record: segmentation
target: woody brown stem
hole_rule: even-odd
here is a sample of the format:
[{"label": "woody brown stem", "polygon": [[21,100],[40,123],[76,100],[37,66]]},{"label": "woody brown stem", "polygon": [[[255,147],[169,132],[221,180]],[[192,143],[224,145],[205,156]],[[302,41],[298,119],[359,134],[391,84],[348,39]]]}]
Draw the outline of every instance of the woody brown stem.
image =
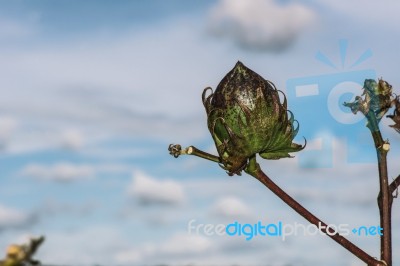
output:
[{"label": "woody brown stem", "polygon": [[392,253],[391,230],[391,211],[393,199],[393,196],[389,186],[388,180],[387,159],[387,154],[390,148],[389,143],[384,141],[381,134],[375,114],[370,110],[366,115],[368,122],[368,128],[370,129],[375,146],[377,155],[378,163],[379,178],[380,190],[378,197],[378,204],[380,216],[380,225],[383,230],[383,235],[381,235],[380,243],[381,253],[381,260],[385,261],[388,266],[392,266]]}]

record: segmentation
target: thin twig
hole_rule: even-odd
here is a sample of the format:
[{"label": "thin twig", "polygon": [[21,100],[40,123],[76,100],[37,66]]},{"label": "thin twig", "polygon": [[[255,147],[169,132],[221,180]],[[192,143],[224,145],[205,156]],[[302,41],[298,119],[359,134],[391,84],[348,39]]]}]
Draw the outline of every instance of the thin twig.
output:
[{"label": "thin twig", "polygon": [[219,163],[221,162],[219,157],[200,150],[193,146],[190,146],[184,149],[181,148],[181,145],[177,144],[170,144],[168,148],[169,151],[171,155],[172,155],[176,158],[180,156],[181,155],[192,155],[205,159],[215,162]]},{"label": "thin twig", "polygon": [[[392,199],[395,198],[397,198],[399,193],[398,194],[398,190],[400,185],[400,175],[399,175],[390,183],[389,187],[389,191],[392,197]],[[381,192],[379,192],[378,199],[382,197],[381,194]]]},{"label": "thin twig", "polygon": [[389,186],[389,190],[392,195],[393,195],[394,192],[397,191],[397,190],[400,185],[400,175],[398,175],[392,182]]}]

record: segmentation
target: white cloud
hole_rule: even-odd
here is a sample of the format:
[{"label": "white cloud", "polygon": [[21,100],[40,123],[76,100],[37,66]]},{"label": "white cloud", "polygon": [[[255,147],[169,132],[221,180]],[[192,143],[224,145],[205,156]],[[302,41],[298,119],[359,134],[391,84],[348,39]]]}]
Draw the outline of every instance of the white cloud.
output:
[{"label": "white cloud", "polygon": [[29,20],[26,23],[19,21],[7,18],[3,18],[5,17],[0,18],[0,40],[7,40],[11,39],[28,37],[33,35],[36,31],[36,30],[33,26],[38,17],[32,16],[31,16]]},{"label": "white cloud", "polygon": [[25,225],[30,220],[30,216],[24,212],[21,211],[16,209],[5,206],[0,204],[0,230],[5,229],[11,227],[16,227]]},{"label": "white cloud", "polygon": [[185,197],[183,186],[179,183],[175,181],[171,180],[158,180],[147,175],[139,171],[134,172],[132,182],[128,190],[128,194],[133,197],[137,199],[140,203],[145,204],[170,204],[174,205],[184,203]]},{"label": "white cloud", "polygon": [[136,248],[133,248],[129,249],[120,251],[115,254],[115,260],[117,263],[126,264],[136,263],[140,261],[142,259],[142,255],[140,251]]},{"label": "white cloud", "polygon": [[270,51],[282,51],[291,45],[305,28],[313,20],[314,14],[310,9],[302,5],[295,3],[284,4],[280,5],[273,0],[255,0],[251,1],[243,0],[220,0],[212,9],[210,13],[209,26],[210,33],[219,36],[231,38],[234,42],[243,47],[255,50]]},{"label": "white cloud", "polygon": [[78,130],[74,129],[67,129],[69,130],[65,130],[62,135],[62,145],[68,149],[75,150],[77,150],[81,148],[84,144],[84,137],[82,133]]},{"label": "white cloud", "polygon": [[98,203],[94,201],[80,201],[79,204],[73,204],[66,202],[62,202],[55,198],[44,201],[38,210],[37,213],[43,221],[50,218],[55,216],[60,215],[76,216],[82,218],[92,213],[98,207]]},{"label": "white cloud", "polygon": [[198,253],[202,253],[206,251],[212,247],[212,244],[210,239],[203,236],[195,235],[189,235],[186,233],[178,233],[172,237],[167,241],[161,245],[160,250],[163,254],[178,255],[185,255]]},{"label": "white cloud", "polygon": [[74,265],[78,264],[83,265],[93,265],[97,264],[108,265],[115,265],[114,256],[118,251],[127,247],[129,242],[123,232],[120,231],[114,227],[100,226],[91,226],[88,228],[80,228],[79,230],[67,231],[46,231],[46,240],[40,249],[36,257],[47,264],[52,265],[56,265],[60,264],[65,265]]},{"label": "white cloud", "polygon": [[15,130],[17,126],[17,122],[14,118],[6,116],[2,116],[1,118],[0,116],[0,149],[6,147],[9,141],[12,134]]},{"label": "white cloud", "polygon": [[[376,26],[384,29],[388,28],[397,30],[397,26],[400,22],[400,19],[397,12],[400,8],[400,2],[395,0],[386,0],[383,5],[381,2],[371,1],[366,2],[362,0],[346,1],[339,1],[331,0],[322,2],[318,1],[318,4],[324,5],[330,14],[334,13],[345,14],[349,18],[356,23],[359,23],[363,25],[368,25],[368,29],[371,26]],[[375,12],[369,12],[367,16],[364,8],[359,8],[368,3],[368,9]]]},{"label": "white cloud", "polygon": [[[85,147],[85,149],[80,150],[80,154],[84,155],[84,156],[100,158],[106,160],[118,160],[130,158],[150,157],[152,155],[157,155],[158,149],[156,152],[150,148],[146,147],[147,148],[133,148],[129,146],[127,147],[102,147],[99,145],[93,145],[89,147]],[[103,164],[103,165],[97,167],[104,169],[109,168],[108,166]],[[132,166],[129,165],[129,169],[132,170]]]},{"label": "white cloud", "polygon": [[[205,57],[197,52],[205,47],[196,40],[192,40],[188,46],[184,45],[188,39],[195,39],[197,35],[191,25],[170,23],[164,30],[154,29],[146,31],[127,31],[121,36],[111,36],[105,40],[95,35],[76,38],[66,43],[49,42],[37,49],[15,46],[6,51],[0,50],[2,79],[0,81],[0,90],[2,94],[0,105],[3,111],[18,116],[21,127],[15,134],[8,150],[20,152],[50,148],[58,148],[62,145],[75,148],[83,145],[82,141],[92,141],[103,137],[116,136],[151,137],[170,141],[174,139],[198,139],[208,135],[204,122],[204,111],[201,101],[201,92],[210,82],[210,78],[205,75],[208,71],[200,63]],[[74,132],[66,134],[59,133],[66,129]]]},{"label": "white cloud", "polygon": [[236,197],[231,196],[227,196],[222,198],[221,198],[216,201],[212,208],[212,212],[217,215],[228,218],[239,218],[248,217],[251,213],[251,211],[249,207],[240,199]]},{"label": "white cloud", "polygon": [[198,255],[203,256],[211,251],[215,246],[214,242],[212,242],[210,238],[198,235],[188,235],[187,233],[177,232],[167,239],[163,241],[155,243],[145,243],[139,247],[123,249],[115,253],[115,257],[116,263],[120,263],[128,265],[134,263],[147,263],[156,265],[160,264],[177,263],[177,261],[194,261],[192,259]]},{"label": "white cloud", "polygon": [[78,180],[83,179],[92,178],[94,175],[94,170],[91,166],[85,165],[76,165],[64,162],[62,162],[49,166],[37,164],[31,164],[26,166],[21,172],[22,175],[44,180],[50,180],[66,182]]}]

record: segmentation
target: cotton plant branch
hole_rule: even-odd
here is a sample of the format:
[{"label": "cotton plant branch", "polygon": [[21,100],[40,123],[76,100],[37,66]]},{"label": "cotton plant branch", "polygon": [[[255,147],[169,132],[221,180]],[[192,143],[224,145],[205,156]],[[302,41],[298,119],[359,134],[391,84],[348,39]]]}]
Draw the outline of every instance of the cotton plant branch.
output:
[{"label": "cotton plant branch", "polygon": [[[259,165],[256,161],[256,157],[254,156],[250,158],[249,162],[244,170],[246,173],[254,177],[258,180],[271,191],[290,207],[312,224],[321,229],[320,231],[328,236],[340,245],[356,256],[368,265],[371,266],[385,266],[385,263],[374,258],[344,237],[332,229],[328,227],[328,225],[318,218],[299,203],[289,195],[268,177],[261,169]],[[194,152],[188,153],[184,150],[190,149],[191,150],[199,150],[191,146],[182,150],[180,144],[172,145],[172,143],[169,147],[170,154],[177,158],[180,155],[194,155],[204,159],[203,154],[193,153]],[[208,156],[216,157],[215,155],[208,154]],[[175,152],[179,149],[181,152],[177,153]],[[219,160],[215,160],[215,162],[219,162]]]},{"label": "cotton plant branch", "polygon": [[[389,190],[393,197],[393,198],[397,198],[398,196],[398,188],[400,185],[400,175],[399,175],[390,183],[389,188]],[[395,195],[392,194],[396,193],[395,194]]]},{"label": "cotton plant branch", "polygon": [[[378,197],[378,204],[380,215],[380,225],[383,230],[380,241],[381,259],[388,265],[392,265],[392,249],[391,216],[391,212],[393,200],[393,193],[390,188],[388,179],[387,160],[387,155],[390,149],[390,145],[388,140],[383,140],[379,126],[379,123],[382,118],[393,105],[396,105],[395,113],[391,117],[396,123],[393,127],[397,130],[397,113],[400,106],[398,102],[398,97],[394,98],[392,91],[392,86],[385,81],[381,79],[377,82],[371,79],[367,79],[364,83],[362,96],[357,96],[354,102],[350,103],[344,103],[344,105],[350,108],[353,113],[362,112],[367,119],[367,126],[371,133],[376,149],[378,164],[380,191]],[[394,182],[393,188],[396,184]]]},{"label": "cotton plant branch", "polygon": [[[380,191],[378,197],[378,205],[380,213],[380,224],[383,229],[383,235],[381,235],[381,259],[385,261],[388,265],[392,265],[392,261],[391,222],[391,212],[393,197],[389,187],[387,165],[387,154],[389,150],[390,146],[388,142],[383,140],[380,131],[375,131],[371,130],[375,145],[378,159],[378,167],[379,175]],[[373,118],[368,118],[369,120]]]},{"label": "cotton plant branch", "polygon": [[[203,91],[202,100],[207,113],[207,124],[214,141],[219,156],[211,155],[192,146],[184,149],[178,144],[169,146],[169,153],[175,157],[182,155],[194,155],[217,163],[230,175],[239,175],[244,171],[257,179],[294,210],[311,223],[322,229],[321,231],[370,266],[392,266],[391,255],[391,220],[390,213],[393,194],[398,185],[399,177],[389,187],[388,178],[386,156],[390,148],[388,141],[384,141],[379,130],[379,121],[393,104],[390,85],[380,79],[379,84],[372,80],[365,80],[365,98],[358,96],[354,102],[345,104],[355,113],[359,111],[363,112],[368,119],[368,127],[371,131],[377,150],[381,193],[378,198],[381,221],[384,234],[381,239],[381,260],[374,258],[329,227],[290,196],[270,179],[261,169],[256,160],[257,153],[263,159],[274,160],[293,157],[289,154],[300,151],[306,146],[292,142],[298,131],[298,124],[293,115],[287,108],[286,96],[273,85],[273,84],[239,62],[235,66],[221,81],[214,92],[208,87]],[[397,115],[394,120],[400,133],[400,120]],[[283,103],[280,99],[279,93],[283,94]],[[400,103],[397,110],[400,115]],[[211,90],[211,94],[206,94]]]}]

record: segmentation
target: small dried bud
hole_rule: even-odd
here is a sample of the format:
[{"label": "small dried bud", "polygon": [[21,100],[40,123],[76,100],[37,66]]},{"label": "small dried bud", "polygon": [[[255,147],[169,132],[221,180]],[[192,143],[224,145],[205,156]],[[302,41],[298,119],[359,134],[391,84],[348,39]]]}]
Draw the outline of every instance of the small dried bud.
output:
[{"label": "small dried bud", "polygon": [[368,95],[367,95],[365,100],[360,97],[361,96],[356,96],[355,101],[351,103],[345,103],[345,106],[350,107],[351,111],[355,114],[360,111],[361,112],[365,115],[368,113],[370,106],[370,101]]},{"label": "small dried bud", "polygon": [[208,126],[217,148],[223,168],[227,170],[230,175],[237,174],[246,167],[249,158],[258,153],[263,159],[278,159],[286,157],[291,157],[288,153],[302,150],[304,146],[292,142],[298,131],[298,127],[294,127],[294,119],[292,113],[288,111],[286,99],[281,104],[279,96],[279,92],[271,82],[264,79],[259,75],[242,64],[238,62],[232,70],[225,76],[211,95],[205,96],[208,88],[203,91],[203,102],[208,116]]},{"label": "small dried bud", "polygon": [[8,245],[6,256],[10,259],[20,260],[20,261],[24,259],[26,253],[23,247],[24,246],[18,245],[10,245],[9,247]]},{"label": "small dried bud", "polygon": [[379,122],[384,115],[390,108],[393,102],[392,95],[392,86],[384,80],[379,79],[378,83],[372,79],[366,79],[364,83],[362,96],[364,96],[364,99],[360,96],[356,96],[355,101],[350,103],[344,103],[345,106],[350,107],[353,113],[361,112],[366,116],[369,112],[373,112],[378,122]]}]

